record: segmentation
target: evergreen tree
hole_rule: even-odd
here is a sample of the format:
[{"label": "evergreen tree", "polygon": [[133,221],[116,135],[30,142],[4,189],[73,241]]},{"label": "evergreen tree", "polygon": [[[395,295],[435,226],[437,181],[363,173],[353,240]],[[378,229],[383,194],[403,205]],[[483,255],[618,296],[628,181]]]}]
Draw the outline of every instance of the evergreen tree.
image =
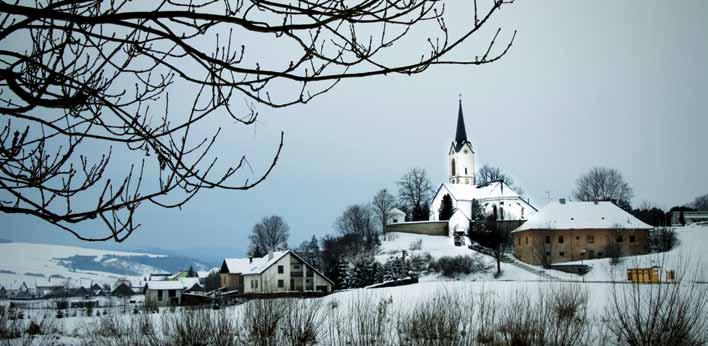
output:
[{"label": "evergreen tree", "polygon": [[352,283],[350,264],[348,260],[344,258],[340,258],[338,265],[337,275],[338,274],[336,283],[337,283],[339,289],[346,289],[351,288],[351,281]]},{"label": "evergreen tree", "polygon": [[198,277],[197,273],[194,270],[192,266],[190,266],[186,274],[187,277],[190,278]]},{"label": "evergreen tree", "polygon": [[439,220],[444,221],[449,220],[452,216],[454,212],[453,202],[451,197],[449,194],[445,194],[442,199],[440,208],[438,212],[439,212]]}]

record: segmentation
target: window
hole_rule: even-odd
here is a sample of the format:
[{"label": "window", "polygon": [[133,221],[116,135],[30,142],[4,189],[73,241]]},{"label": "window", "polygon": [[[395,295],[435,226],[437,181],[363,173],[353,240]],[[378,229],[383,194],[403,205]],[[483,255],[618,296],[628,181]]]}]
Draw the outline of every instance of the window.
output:
[{"label": "window", "polygon": [[525,239],[525,243],[528,244],[528,236],[526,236]]},{"label": "window", "polygon": [[[500,207],[500,219],[503,220],[504,220],[504,208],[502,207]],[[502,203],[503,205],[503,202]]]},{"label": "window", "polygon": [[562,257],[566,255],[565,254],[562,250],[560,253],[559,251],[559,255]]},{"label": "window", "polygon": [[546,244],[550,244],[551,242],[551,236],[545,236],[545,242]]},{"label": "window", "polygon": [[521,219],[524,219],[525,217],[525,208],[522,207],[521,210]]},{"label": "window", "polygon": [[580,237],[578,236],[576,236],[576,240],[580,240]]},{"label": "window", "polygon": [[551,256],[551,255],[550,251],[546,251],[545,254],[547,256]]},{"label": "window", "polygon": [[392,222],[394,223],[398,223],[398,219],[393,219]]},{"label": "window", "polygon": [[634,235],[630,235],[629,240],[629,242],[634,243],[636,239]]},{"label": "window", "polygon": [[603,252],[599,251],[601,252],[598,252],[597,256],[598,254],[598,257],[602,257],[603,256]]},{"label": "window", "polygon": [[521,238],[520,237],[516,238],[518,239],[518,245],[521,245]]},{"label": "window", "polygon": [[467,168],[465,168],[464,171],[465,171],[465,175],[467,175]]},{"label": "window", "polygon": [[594,235],[587,235],[586,239],[587,243],[594,243]]},{"label": "window", "polygon": [[558,243],[564,243],[564,238],[563,236],[559,236],[558,239]]},{"label": "window", "polygon": [[278,288],[284,288],[284,280],[278,280]]},{"label": "window", "polygon": [[157,293],[157,297],[158,301],[162,301],[163,299],[163,293],[165,293],[161,290],[158,290]]},{"label": "window", "polygon": [[168,295],[171,299],[172,298],[176,297],[176,290],[170,290],[168,291]]},{"label": "window", "polygon": [[283,265],[279,265],[277,271],[278,269],[278,272],[279,274],[283,274],[284,272],[284,267]]},{"label": "window", "polygon": [[257,290],[258,287],[258,281],[255,281],[254,279],[253,283],[254,281],[254,285]]},{"label": "window", "polygon": [[623,237],[622,235],[618,235],[616,239],[617,242],[623,242]]},{"label": "window", "polygon": [[451,170],[452,174],[450,175],[455,176],[456,174],[456,166],[455,161],[456,160],[452,159],[451,164]]}]

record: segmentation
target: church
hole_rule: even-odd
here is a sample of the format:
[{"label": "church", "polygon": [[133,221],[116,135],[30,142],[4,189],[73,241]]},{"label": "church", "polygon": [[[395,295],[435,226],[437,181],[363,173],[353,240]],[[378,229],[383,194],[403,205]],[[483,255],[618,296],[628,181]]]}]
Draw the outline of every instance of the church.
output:
[{"label": "church", "polygon": [[529,201],[524,199],[505,183],[501,181],[496,181],[483,184],[476,184],[475,150],[467,137],[461,100],[460,99],[457,117],[456,133],[448,152],[448,180],[439,186],[432,200],[430,211],[430,221],[439,221],[439,212],[444,195],[450,195],[455,212],[448,222],[448,231],[450,235],[467,232],[471,220],[472,210],[472,201],[476,199],[485,215],[496,215],[498,221],[509,223],[510,228],[514,228],[526,220],[538,210]]}]

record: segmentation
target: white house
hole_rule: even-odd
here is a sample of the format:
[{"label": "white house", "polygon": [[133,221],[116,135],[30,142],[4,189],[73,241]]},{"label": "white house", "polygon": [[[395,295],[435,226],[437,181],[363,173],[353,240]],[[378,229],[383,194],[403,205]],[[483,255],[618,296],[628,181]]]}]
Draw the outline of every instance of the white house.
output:
[{"label": "white house", "polygon": [[466,232],[471,218],[472,206],[472,201],[476,199],[485,215],[496,215],[499,221],[524,221],[537,210],[529,201],[524,199],[504,182],[497,181],[478,185],[475,180],[475,153],[471,143],[467,140],[461,100],[459,106],[455,140],[451,144],[448,154],[448,181],[440,185],[435,194],[431,204],[430,213],[430,221],[439,221],[439,211],[445,194],[451,197],[455,211],[449,222],[449,233]]},{"label": "white house", "polygon": [[198,278],[180,278],[176,280],[157,280],[147,281],[145,288],[145,299],[146,305],[163,306],[180,305],[182,293],[189,292],[201,287]]},{"label": "white house", "polygon": [[394,209],[389,210],[386,222],[386,224],[400,223],[405,222],[405,218],[406,214],[404,212],[397,208],[392,208]]},{"label": "white house", "polygon": [[228,268],[229,275],[239,275],[243,294],[299,292],[314,292],[329,293],[333,291],[334,283],[290,249],[285,251],[272,252],[262,258],[240,259],[225,259],[223,267]]}]

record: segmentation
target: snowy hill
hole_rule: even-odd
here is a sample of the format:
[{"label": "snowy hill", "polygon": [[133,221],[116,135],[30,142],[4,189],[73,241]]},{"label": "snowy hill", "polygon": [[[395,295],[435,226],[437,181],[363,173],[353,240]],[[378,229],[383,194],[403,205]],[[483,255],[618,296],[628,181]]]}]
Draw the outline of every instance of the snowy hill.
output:
[{"label": "snowy hill", "polygon": [[[424,256],[428,254],[435,259],[446,256],[473,256],[481,260],[490,270],[486,273],[481,273],[465,275],[459,277],[456,279],[469,280],[492,280],[496,265],[496,260],[490,256],[478,252],[468,248],[466,244],[462,246],[455,246],[453,238],[446,236],[440,236],[404,233],[390,232],[386,236],[381,243],[381,250],[380,254],[376,256],[377,261],[382,263],[392,256],[400,256],[402,251],[406,251],[409,257],[419,255]],[[501,263],[502,274],[499,280],[527,281],[533,281],[544,278],[539,275],[528,271],[517,265],[508,263]],[[421,281],[453,280],[439,275],[428,276],[421,278]]]},{"label": "snowy hill", "polygon": [[119,278],[126,278],[138,281],[149,273],[162,272],[175,272],[193,265],[195,270],[203,270],[205,266],[187,258],[151,254],[92,249],[79,247],[44,244],[22,243],[0,243],[0,285],[12,287],[17,286],[24,282],[31,286],[44,284],[57,281],[66,282],[69,278],[72,285],[85,285],[95,282],[112,284]]}]

